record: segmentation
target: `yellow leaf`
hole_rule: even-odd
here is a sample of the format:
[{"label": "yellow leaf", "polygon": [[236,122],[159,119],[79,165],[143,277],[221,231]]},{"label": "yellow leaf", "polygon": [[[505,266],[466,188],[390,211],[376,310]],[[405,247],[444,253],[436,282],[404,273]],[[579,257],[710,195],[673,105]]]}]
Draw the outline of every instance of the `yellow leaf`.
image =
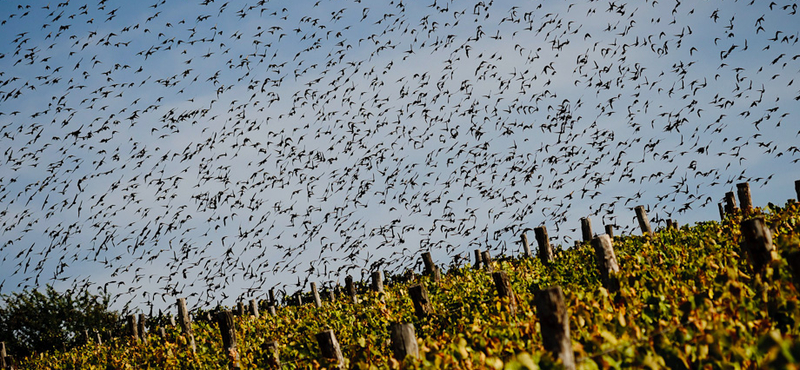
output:
[{"label": "yellow leaf", "polygon": [[493,368],[497,370],[499,370],[503,369],[503,365],[504,365],[502,360],[496,357],[490,357],[486,359],[486,364]]}]

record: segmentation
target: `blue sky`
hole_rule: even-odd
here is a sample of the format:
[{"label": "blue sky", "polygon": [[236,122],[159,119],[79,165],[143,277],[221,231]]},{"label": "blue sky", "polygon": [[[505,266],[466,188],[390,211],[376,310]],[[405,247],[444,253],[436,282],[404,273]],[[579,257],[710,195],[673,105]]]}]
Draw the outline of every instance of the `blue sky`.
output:
[{"label": "blue sky", "polygon": [[670,217],[684,224],[718,218],[717,203],[741,181],[750,181],[756,206],[792,198],[798,165],[798,57],[798,22],[795,2],[592,2],[338,2],[224,1],[82,2],[0,2],[0,232],[3,294],[53,284],[62,291],[71,287],[112,294],[117,309],[167,308],[178,297],[188,297],[191,305],[235,304],[238,298],[263,298],[272,286],[290,294],[316,280],[323,287],[343,281],[345,276],[366,277],[372,269],[416,268],[419,254],[429,250],[441,265],[478,248],[518,255],[520,232],[545,224],[556,243],[567,247],[579,238],[579,217],[591,217],[597,230],[610,223],[623,232],[636,233],[633,206],[645,205],[657,226]]}]

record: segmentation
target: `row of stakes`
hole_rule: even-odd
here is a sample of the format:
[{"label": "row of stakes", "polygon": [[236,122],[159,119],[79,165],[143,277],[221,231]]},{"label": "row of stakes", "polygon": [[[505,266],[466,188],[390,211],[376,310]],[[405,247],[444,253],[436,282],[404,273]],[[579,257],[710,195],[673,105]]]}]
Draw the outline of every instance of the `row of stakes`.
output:
[{"label": "row of stakes", "polygon": [[[554,286],[537,292],[534,299],[540,324],[543,347],[561,361],[566,369],[575,369],[575,360],[569,332],[569,320],[561,286]],[[619,290],[619,283],[615,277],[620,270],[613,248],[613,229],[611,225],[605,225],[605,234],[593,237],[590,218],[581,218],[581,229],[584,242],[590,242],[594,250],[602,285],[611,292]],[[744,239],[742,246],[747,252],[754,271],[759,272],[776,257],[770,230],[766,226],[762,215],[743,220],[740,225]],[[419,352],[413,323],[395,323],[389,327],[393,356],[400,361],[409,356],[419,359]],[[490,252],[475,250],[476,268],[483,268],[487,273],[491,273],[500,299],[506,300],[509,309],[513,314],[516,309],[516,299],[505,271],[494,271]],[[232,311],[219,311],[215,318],[220,330],[223,341],[223,348],[229,359],[231,369],[241,368]],[[725,204],[719,204],[721,218],[741,212],[745,216],[753,214],[749,183],[741,183],[736,186],[741,209],[737,208],[733,191],[725,194]],[[315,335],[323,358],[330,360],[340,367],[344,365],[344,358],[333,330],[325,330]],[[433,314],[433,309],[424,285],[418,284],[407,288],[417,316],[423,318]],[[197,351],[186,299],[181,297],[177,300],[178,322],[192,352]],[[534,228],[541,263],[547,265],[556,258],[545,225]],[[128,316],[130,334],[137,340],[145,337],[144,314]],[[424,252],[422,258],[426,274],[436,281],[441,280],[441,271],[434,263],[429,252]],[[634,211],[643,234],[654,235],[643,206],[637,206]],[[795,251],[787,257],[796,284],[800,285],[800,251]],[[275,340],[264,345],[271,358],[272,365],[280,368],[279,345]],[[3,369],[15,368],[13,358],[6,354],[5,343],[0,342],[0,361]],[[383,292],[383,276],[379,270],[372,273],[372,291]],[[356,302],[356,291],[352,276],[347,276],[345,292]],[[521,239],[525,257],[533,257],[527,237],[523,232]],[[317,308],[322,305],[316,283],[311,282],[311,289]],[[276,315],[274,290],[270,290],[269,314]],[[257,301],[251,300],[248,308],[251,315],[259,317]],[[667,219],[667,229],[677,228],[677,222]],[[794,182],[798,199],[800,199],[800,179]],[[245,315],[245,305],[240,302],[237,310],[240,315]],[[158,333],[164,337],[163,326]],[[97,342],[102,343],[98,333]]]},{"label": "row of stakes", "polygon": [[[566,369],[575,369],[576,365],[570,337],[569,320],[561,286],[554,286],[534,293],[534,300],[540,325],[543,347],[561,361]],[[589,218],[582,218],[581,225],[584,241],[589,241],[593,247],[602,285],[611,292],[617,292],[620,287],[616,275],[621,271],[613,249],[613,230],[610,225],[606,225],[606,234],[593,237]],[[740,225],[744,239],[742,245],[748,253],[754,270],[759,272],[776,257],[770,232],[761,216],[743,220]],[[396,323],[389,326],[391,347],[395,359],[401,361],[410,356],[419,359],[419,351],[413,323]],[[503,271],[494,271],[490,252],[476,250],[476,268],[483,268],[487,273],[491,273],[500,299],[505,301],[512,315],[516,310],[516,298],[507,274]],[[338,366],[344,366],[344,357],[333,330],[325,330],[315,335],[323,357],[330,360]],[[409,287],[408,292],[418,317],[425,318],[434,313],[425,285],[417,284]],[[742,210],[737,209],[730,192],[725,198],[729,205],[733,202],[734,206],[726,206],[726,215],[741,212],[745,215],[753,214],[749,183],[737,184],[738,194]],[[230,312],[224,311],[218,314],[218,318],[225,348],[229,354],[237,354],[235,334],[232,328],[232,316]],[[533,229],[539,248],[539,258],[544,265],[554,261],[555,256],[544,225]],[[441,270],[434,264],[430,252],[424,252],[422,258],[426,275],[438,282],[441,278]],[[637,206],[634,211],[643,234],[654,235],[644,206]],[[377,271],[372,274],[372,289],[377,292],[383,292],[382,273]],[[267,342],[275,366],[280,366],[278,342]],[[798,267],[792,270],[800,272],[800,251],[790,256],[790,264]],[[525,234],[521,236],[525,257],[532,257],[531,249]],[[346,289],[355,302],[356,293],[352,281],[352,277],[348,277]],[[311,287],[316,306],[321,306],[320,297],[314,282]],[[238,355],[231,355],[231,368],[239,368]],[[677,223],[667,219],[667,228],[677,228]],[[800,180],[795,183],[800,199]],[[251,301],[251,314],[255,308],[255,301]]]}]

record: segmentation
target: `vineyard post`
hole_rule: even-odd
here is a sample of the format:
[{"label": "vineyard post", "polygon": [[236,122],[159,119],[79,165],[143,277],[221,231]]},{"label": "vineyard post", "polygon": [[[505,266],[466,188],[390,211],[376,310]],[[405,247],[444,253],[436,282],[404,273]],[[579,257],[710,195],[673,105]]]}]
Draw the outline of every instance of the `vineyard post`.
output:
[{"label": "vineyard post", "polygon": [[344,364],[344,358],[342,354],[340,346],[334,334],[333,330],[327,330],[316,334],[316,338],[321,350],[323,358],[335,360],[338,368],[342,368]]},{"label": "vineyard post", "polygon": [[537,310],[537,316],[539,319],[543,344],[545,350],[553,353],[556,358],[561,359],[565,369],[570,370],[575,370],[575,360],[571,342],[569,326],[569,320],[562,290],[560,286],[554,286],[537,292],[534,298]]},{"label": "vineyard post", "polygon": [[586,242],[591,241],[593,236],[591,224],[591,220],[587,217],[584,217],[580,219],[581,224],[582,238],[584,242]]},{"label": "vineyard post", "polygon": [[274,306],[277,304],[275,296],[275,289],[273,288],[272,287],[269,291],[269,295],[270,305]]},{"label": "vineyard post", "polygon": [[352,302],[355,304],[358,302],[356,289],[355,286],[352,275],[348,275],[345,280],[346,284],[346,289],[347,293],[350,297]]},{"label": "vineyard post", "polygon": [[372,285],[372,289],[374,292],[379,293],[384,292],[382,271],[379,270],[375,271],[371,274]]},{"label": "vineyard post", "polygon": [[408,290],[414,306],[417,317],[423,318],[431,314],[433,311],[431,304],[428,298],[428,294],[426,289],[420,284],[409,286]]},{"label": "vineyard post", "polygon": [[615,255],[611,239],[608,235],[604,234],[596,237],[592,240],[592,246],[594,247],[596,259],[600,273],[603,286],[610,291],[617,291],[619,288],[618,284],[619,284],[614,275],[620,271]]},{"label": "vineyard post", "polygon": [[438,268],[433,261],[430,252],[422,252],[422,257],[425,268],[425,274],[431,277],[436,282],[440,281],[441,277],[440,273]]},{"label": "vineyard post", "polygon": [[4,341],[0,343],[0,364],[2,369],[6,369],[7,365],[5,359],[7,355],[6,350],[6,345]]},{"label": "vineyard post", "polygon": [[237,308],[236,315],[239,316],[244,316],[245,312],[244,302],[240,301],[237,303]]},{"label": "vineyard post", "polygon": [[186,304],[186,298],[179,298],[177,302],[179,323],[183,334],[186,335],[191,349],[194,354],[196,351],[196,345],[193,333],[191,322]]},{"label": "vineyard post", "polygon": [[146,316],[143,312],[138,315],[138,331],[139,337],[142,341],[146,342],[147,340],[147,335],[145,327],[146,320]]},{"label": "vineyard post", "polygon": [[614,230],[613,225],[612,225],[609,224],[604,226],[604,230],[607,235],[609,235],[609,237],[613,239],[614,235]]},{"label": "vineyard post", "polygon": [[749,183],[745,182],[737,184],[737,191],[739,202],[741,205],[741,209],[743,214],[749,214],[752,210],[752,202],[750,188]]},{"label": "vineyard post", "polygon": [[489,250],[482,252],[482,258],[484,266],[484,270],[488,273],[492,273],[494,271],[493,268],[493,263]]},{"label": "vineyard post", "polygon": [[721,221],[724,221],[725,217],[725,211],[722,203],[718,203],[718,208]]},{"label": "vineyard post", "polygon": [[318,308],[322,306],[322,304],[321,299],[318,290],[317,285],[315,282],[311,282],[311,286],[312,294],[314,299],[315,305]]},{"label": "vineyard post", "polygon": [[796,180],[795,183],[796,199],[799,203],[800,201],[800,180]]},{"label": "vineyard post", "polygon": [[524,231],[521,235],[521,242],[523,249],[523,253],[526,258],[531,258],[532,254],[527,236],[525,232]]},{"label": "vineyard post", "polygon": [[669,230],[673,229],[673,223],[672,219],[667,219],[666,222],[667,226],[666,229]]},{"label": "vineyard post", "polygon": [[169,314],[168,317],[169,322],[172,327],[178,326],[175,320],[175,317],[171,314]]},{"label": "vineyard post", "polygon": [[249,307],[250,311],[250,315],[254,316],[255,318],[259,318],[260,316],[258,308],[258,301],[255,299],[251,299],[249,303],[250,303]]},{"label": "vineyard post", "polygon": [[635,211],[638,222],[643,234],[654,235],[648,218],[644,206],[640,205],[635,207]]},{"label": "vineyard post", "polygon": [[474,253],[475,255],[475,259],[476,261],[474,267],[476,269],[480,269],[481,267],[482,262],[483,264],[482,251],[479,249],[475,249]]},{"label": "vineyard post", "polygon": [[794,285],[800,289],[800,251],[795,250],[787,255],[786,260],[792,274],[793,278]]},{"label": "vineyard post", "polygon": [[543,225],[538,227],[534,228],[535,239],[537,240],[539,257],[542,264],[546,265],[554,260],[554,252],[552,247],[550,243],[548,233],[546,227]]},{"label": "vineyard post", "polygon": [[276,341],[269,341],[264,343],[262,349],[267,353],[269,366],[272,368],[280,369],[281,367],[279,351],[278,342]]},{"label": "vineyard post", "polygon": [[138,342],[139,338],[138,332],[137,319],[135,314],[131,314],[127,317],[129,332],[130,336],[133,338],[134,342]]},{"label": "vineyard post", "polygon": [[725,213],[729,215],[730,215],[734,214],[737,209],[736,203],[735,196],[733,192],[727,192],[725,195]]},{"label": "vineyard post", "polygon": [[95,331],[96,336],[96,340],[98,345],[102,345],[103,343],[100,332]]},{"label": "vineyard post", "polygon": [[498,293],[498,297],[502,299],[506,297],[509,301],[509,308],[512,315],[516,313],[517,304],[515,295],[511,286],[510,281],[505,271],[497,271],[492,274],[493,279]]},{"label": "vineyard post", "polygon": [[230,367],[233,369],[240,369],[241,367],[240,359],[236,334],[234,324],[233,314],[229,311],[222,311],[217,314],[217,320],[222,338],[223,344],[223,348],[230,361]]},{"label": "vineyard post", "polygon": [[773,260],[773,255],[775,248],[772,242],[771,232],[765,224],[763,216],[748,219],[741,222],[740,226],[741,232],[744,237],[743,245],[751,259],[754,271],[759,272],[770,262]]},{"label": "vineyard post", "polygon": [[419,359],[419,351],[413,324],[409,323],[395,323],[390,325],[390,334],[392,351],[396,360],[401,362],[409,355]]},{"label": "vineyard post", "polygon": [[88,344],[90,340],[90,337],[89,332],[87,329],[83,329],[82,332],[82,343],[84,344]]},{"label": "vineyard post", "polygon": [[270,314],[270,315],[275,316],[276,314],[276,307],[274,305],[270,305],[269,307],[268,305],[268,310]]},{"label": "vineyard post", "polygon": [[297,306],[299,307],[303,305],[302,295],[302,291],[300,291],[296,293],[297,297]]}]

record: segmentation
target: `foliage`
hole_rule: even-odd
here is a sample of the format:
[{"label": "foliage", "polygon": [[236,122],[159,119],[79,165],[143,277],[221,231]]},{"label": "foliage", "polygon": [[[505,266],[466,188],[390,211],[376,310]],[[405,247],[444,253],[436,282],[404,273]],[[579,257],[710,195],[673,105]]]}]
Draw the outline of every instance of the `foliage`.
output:
[{"label": "foliage", "polygon": [[[579,369],[658,368],[688,369],[701,368],[723,369],[793,367],[800,359],[800,311],[794,279],[787,257],[800,249],[798,234],[800,207],[791,202],[784,207],[771,205],[755,212],[762,213],[773,234],[778,257],[761,273],[754,273],[740,246],[739,215],[729,216],[722,222],[705,222],[675,230],[659,230],[654,235],[614,237],[614,244],[621,271],[619,292],[610,292],[601,286],[592,249],[587,242],[562,251],[553,264],[545,266],[535,259],[509,259],[495,263],[494,269],[508,272],[519,305],[513,314],[507,307],[507,302],[498,299],[491,276],[468,265],[451,269],[439,283],[417,275],[412,281],[394,284],[382,294],[363,291],[356,304],[342,297],[317,309],[313,304],[280,308],[277,315],[235,318],[241,358],[244,368],[267,368],[272,363],[265,342],[278,341],[283,369],[331,367],[321,356],[313,334],[333,328],[351,369],[395,368],[522,369],[553,369],[561,367],[551,354],[544,351],[533,299],[538,289],[558,284],[563,287],[570,318],[570,332]],[[218,328],[213,323],[195,322],[194,329],[198,352],[192,355],[178,329],[166,326],[164,337],[150,335],[147,342],[135,342],[121,337],[103,345],[91,344],[65,352],[57,352],[29,359],[25,366],[34,369],[57,368],[219,368],[227,366]],[[413,322],[420,347],[420,359],[392,359],[387,326],[396,322]],[[424,283],[436,313],[425,319],[416,317],[407,290],[409,284]]]},{"label": "foliage", "polygon": [[85,341],[83,333],[84,329],[101,330],[112,330],[117,327],[118,315],[108,310],[109,301],[108,297],[100,297],[87,292],[67,291],[61,294],[48,284],[43,292],[35,290],[3,296],[4,305],[0,309],[0,336],[6,343],[8,352],[18,356],[57,349],[71,348],[81,344]]}]

